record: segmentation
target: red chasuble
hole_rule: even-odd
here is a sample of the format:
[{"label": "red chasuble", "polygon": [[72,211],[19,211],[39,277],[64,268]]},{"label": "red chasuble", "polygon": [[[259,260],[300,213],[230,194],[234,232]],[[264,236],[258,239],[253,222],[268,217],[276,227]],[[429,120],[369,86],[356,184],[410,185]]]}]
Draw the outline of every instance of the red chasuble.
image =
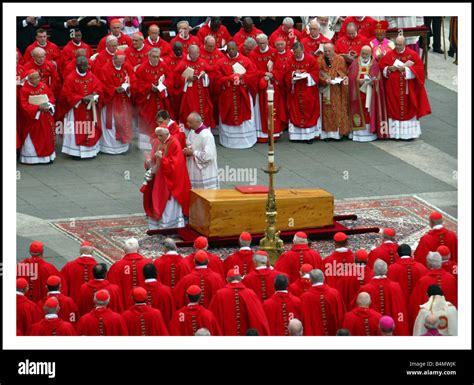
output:
[{"label": "red chasuble", "polygon": [[88,256],[80,256],[74,260],[69,262],[62,268],[61,273],[67,282],[68,286],[68,295],[72,298],[74,302],[78,302],[81,285],[86,282],[93,278],[92,272],[92,268],[97,264],[96,260],[92,257]]},{"label": "red chasuble", "polygon": [[[303,44],[305,52],[310,54],[316,57],[319,56],[315,53],[319,50],[320,44],[331,43],[331,41],[322,34],[318,34],[320,35],[316,38],[311,37],[310,35],[302,39],[301,43]],[[320,54],[323,54],[322,50],[320,50]]]},{"label": "red chasuble", "polygon": [[127,62],[134,68],[148,60],[148,53],[152,47],[148,46],[150,45],[143,44],[142,48],[140,49],[139,50],[132,46],[126,49],[125,52]]},{"label": "red chasuble", "polygon": [[397,262],[399,258],[397,251],[399,245],[396,243],[384,242],[379,246],[370,251],[368,259],[368,263],[367,263],[369,267],[373,268],[374,263],[377,259],[381,259],[386,262],[388,266],[389,266]]},{"label": "red chasuble", "polygon": [[389,118],[401,121],[409,120],[416,117],[418,119],[431,113],[430,105],[424,85],[425,78],[424,67],[422,62],[418,54],[406,46],[403,52],[399,53],[395,50],[391,50],[380,60],[379,65],[382,71],[387,67],[392,66],[397,58],[404,63],[410,60],[415,63],[410,68],[411,72],[416,76],[415,79],[406,80],[405,73],[397,71],[388,73],[388,78],[384,77],[384,86],[385,90],[388,114]]},{"label": "red chasuble", "polygon": [[[176,138],[170,135],[164,144],[155,140],[151,153],[151,160],[152,164],[157,164],[158,168],[152,180],[147,185],[144,192],[144,208],[147,216],[159,221],[163,213],[169,200],[174,197],[180,205],[185,216],[189,216],[189,195],[191,188],[185,158],[180,144]],[[155,153],[159,150],[162,150],[163,154],[161,161],[157,160]]]},{"label": "red chasuble", "polygon": [[298,297],[302,297],[300,296],[307,291],[312,287],[310,279],[304,278],[299,278],[299,279],[295,281],[289,285],[289,292],[294,295]]},{"label": "red chasuble", "polygon": [[299,298],[286,292],[279,291],[274,293],[273,296],[268,299],[263,303],[263,307],[265,314],[266,314],[270,329],[270,335],[275,336],[282,336],[289,335],[288,326],[290,320],[294,318],[302,320],[302,304]]},{"label": "red chasuble", "polygon": [[[49,87],[45,83],[41,82],[35,87],[26,81],[20,91],[20,104],[22,111],[20,116],[22,120],[21,125],[22,129],[20,139],[20,144],[23,145],[28,133],[38,157],[43,157],[50,156],[55,150],[55,121],[53,115],[49,112],[39,112],[39,105],[34,105],[29,103],[29,97],[36,95],[47,95],[50,102],[55,105],[55,98]],[[38,112],[39,114],[38,119],[36,119]]]},{"label": "red chasuble", "polygon": [[[17,64],[16,69],[16,77],[17,83],[16,92],[17,106],[16,113],[17,111],[16,117],[16,121],[17,125],[16,130],[16,149],[19,150],[24,142],[25,137],[24,137],[21,129],[23,117],[23,112],[21,108],[20,97],[22,86],[18,82],[25,78],[25,69],[21,64]],[[18,50],[17,48],[17,52],[19,52]]]},{"label": "red chasuble", "polygon": [[243,27],[233,36],[232,40],[239,46],[240,46],[245,43],[245,40],[250,37],[256,40],[256,36],[263,33],[263,31],[262,31],[254,26],[253,26],[251,31],[249,33],[245,32],[245,31]]},{"label": "red chasuble", "polygon": [[23,56],[25,63],[33,60],[31,53],[34,49],[38,47],[43,48],[46,52],[46,60],[53,61],[57,63],[61,56],[61,51],[58,46],[50,41],[47,41],[45,46],[40,46],[37,41],[36,41],[27,47],[27,48]]},{"label": "red chasuble", "polygon": [[332,288],[326,284],[314,286],[300,297],[303,309],[304,331],[304,335],[309,336],[335,336],[337,330],[341,327],[345,311],[345,306],[339,293],[336,289]]},{"label": "red chasuble", "polygon": [[158,276],[160,280],[164,285],[174,288],[182,277],[186,276],[190,272],[190,268],[182,256],[178,254],[169,253],[162,255],[158,258],[153,261],[155,265],[158,272]]},{"label": "red chasuble", "polygon": [[99,307],[92,310],[88,313],[81,317],[76,327],[77,336],[124,336],[128,335],[126,324],[122,316],[108,308]]},{"label": "red chasuble", "polygon": [[365,16],[360,22],[355,16],[348,16],[341,25],[340,36],[346,35],[347,29],[347,25],[350,23],[354,23],[357,27],[357,33],[362,35],[368,38],[373,38],[375,35],[375,28],[377,21],[369,16]]},{"label": "red chasuble", "polygon": [[222,331],[213,313],[198,304],[190,304],[178,310],[174,314],[170,323],[169,333],[173,336],[192,336],[201,328],[207,328],[212,336],[222,336]]},{"label": "red chasuble", "polygon": [[[65,65],[63,72],[63,78],[64,80],[72,73],[76,71],[76,62],[77,61],[73,60],[71,61]],[[88,59],[88,70],[91,71],[94,64],[94,63],[92,60]]]},{"label": "red chasuble", "polygon": [[[131,90],[135,95],[136,105],[142,106],[139,110],[140,132],[149,136],[151,136],[156,126],[156,122],[155,118],[158,110],[165,110],[170,111],[170,104],[169,95],[173,89],[173,76],[165,63],[160,61],[158,65],[152,66],[148,60],[147,60],[136,69],[136,90]],[[162,91],[152,91],[152,85],[158,86],[159,79],[163,74],[165,78],[162,84],[168,88]]]},{"label": "red chasuble", "polygon": [[[121,35],[117,38],[118,40],[118,46],[122,45],[126,45],[130,47],[132,46],[132,42],[131,38],[127,35],[123,33],[121,33]],[[111,35],[113,33],[109,33],[100,40],[98,46],[97,52],[101,52],[105,50],[106,48],[106,41],[107,37]]]},{"label": "red chasuble", "polygon": [[[222,123],[233,126],[239,126],[245,121],[251,119],[251,109],[249,92],[255,100],[257,81],[257,71],[255,65],[245,56],[238,54],[235,58],[231,58],[227,55],[216,62],[216,87],[219,97],[219,110]],[[234,75],[232,67],[235,63],[239,63],[246,69],[246,73],[242,75],[242,80],[238,84],[234,79]]]},{"label": "red chasuble", "polygon": [[[171,288],[167,286],[156,280],[146,280],[142,286],[147,292],[147,304],[156,309],[160,310],[166,325],[168,326],[172,316],[176,308]],[[131,293],[130,294],[127,307],[128,308],[134,305],[134,302]]]},{"label": "red chasuble", "polygon": [[216,47],[221,48],[226,45],[230,40],[231,42],[232,37],[225,26],[223,25],[220,26],[217,32],[212,31],[208,23],[200,28],[196,35],[201,41],[203,43],[206,36],[212,36],[216,39]]},{"label": "red chasuble", "polygon": [[75,44],[72,40],[66,44],[62,50],[61,55],[61,60],[59,68],[60,72],[63,76],[65,67],[70,63],[73,62],[75,68],[76,51],[80,49],[86,49],[86,58],[90,58],[93,54],[92,48],[87,44],[81,41],[79,44]]},{"label": "red chasuble", "polygon": [[183,55],[184,57],[187,53],[188,49],[190,45],[195,45],[200,46],[201,42],[199,38],[195,36],[190,34],[188,38],[189,39],[184,39],[178,34],[177,36],[173,38],[170,42],[171,47],[173,47],[173,44],[177,41],[181,43],[183,47]]},{"label": "red chasuble", "polygon": [[281,25],[270,35],[269,42],[270,46],[274,47],[277,39],[280,38],[284,39],[286,43],[287,49],[291,50],[293,46],[293,44],[297,41],[301,41],[302,36],[300,31],[299,31],[295,28],[291,28],[288,33],[283,31],[283,27]]},{"label": "red chasuble", "polygon": [[236,283],[229,283],[215,294],[209,308],[215,316],[221,328],[223,335],[227,336],[244,335],[249,328],[253,328],[257,330],[260,336],[264,336],[269,335],[270,331],[268,322],[261,302],[253,290],[246,288],[242,282]]},{"label": "red chasuble", "polygon": [[161,312],[157,309],[145,304],[141,304],[139,305],[134,305],[123,313],[122,316],[125,322],[129,336],[168,336],[169,334]]},{"label": "red chasuble", "polygon": [[439,246],[443,245],[448,247],[450,251],[451,259],[454,263],[458,263],[458,249],[457,234],[443,227],[439,229],[432,229],[426,234],[421,237],[417,247],[414,253],[414,257],[417,262],[421,263],[426,266],[426,257],[429,251],[436,251]]},{"label": "red chasuble", "polygon": [[237,266],[241,275],[245,276],[249,273],[254,270],[253,256],[254,252],[251,250],[238,250],[226,258],[223,263],[224,271],[228,271],[233,268]]},{"label": "red chasuble", "polygon": [[[320,108],[319,93],[317,85],[319,78],[319,69],[315,58],[308,54],[304,54],[302,60],[297,60],[293,55],[288,63],[285,77],[287,93],[287,97],[289,110],[289,119],[294,125],[300,128],[309,128],[316,125],[320,115]],[[312,78],[316,85],[312,86],[307,85],[308,78],[297,80],[295,84],[290,83],[295,70],[304,73],[308,73]]]},{"label": "red chasuble", "polygon": [[186,292],[190,285],[198,285],[201,289],[201,294],[199,304],[203,307],[208,308],[214,294],[226,285],[224,278],[219,274],[207,268],[194,268],[193,271],[182,278],[175,287],[173,292],[177,309],[180,308],[188,303],[188,298]]},{"label": "red chasuble", "polygon": [[216,48],[213,52],[208,52],[203,46],[200,51],[200,58],[204,60],[208,66],[209,72],[208,74],[211,82],[210,87],[210,91],[213,108],[214,117],[214,121],[216,125],[219,120],[219,116],[218,103],[219,98],[218,91],[216,87],[216,78],[217,74],[215,65],[217,61],[226,56],[220,50]]},{"label": "red chasuble", "polygon": [[52,91],[56,99],[59,97],[59,93],[61,88],[61,80],[58,72],[56,66],[52,62],[47,60],[41,65],[36,64],[32,59],[31,61],[27,62],[24,67],[25,71],[32,69],[38,71],[42,82],[49,87]]},{"label": "red chasuble", "polygon": [[170,70],[172,74],[173,78],[173,83],[172,87],[169,91],[168,89],[169,107],[170,108],[168,111],[172,119],[178,121],[179,119],[179,112],[181,104],[182,91],[177,83],[176,78],[176,73],[173,71],[183,58],[185,56],[176,57],[173,52],[168,56],[163,59],[165,63]]},{"label": "red chasuble", "polygon": [[[74,70],[64,82],[61,94],[64,104],[62,104],[66,112],[72,109],[74,110],[74,128],[76,145],[81,146],[91,147],[95,146],[101,136],[100,107],[103,94],[103,87],[101,81],[89,70],[84,76],[80,76],[78,72]],[[96,105],[96,113],[97,121],[94,125],[93,109],[87,109],[88,103],[82,102],[82,98],[93,93],[99,94],[99,101]],[[72,130],[72,127],[67,128]],[[80,122],[83,124],[76,124]]]},{"label": "red chasuble", "polygon": [[170,44],[162,38],[160,36],[157,41],[152,41],[148,36],[144,41],[145,44],[151,48],[159,48],[160,50],[160,58],[164,58],[171,55],[172,54],[172,50]]},{"label": "red chasuble", "polygon": [[[186,147],[186,136],[184,132],[184,129],[178,125],[179,124],[172,120],[171,119],[167,127],[169,131],[171,136],[175,137],[181,145],[181,149]],[[150,140],[153,146],[155,140],[157,140],[156,133],[152,133]],[[150,155],[149,154],[151,160],[151,153]]]},{"label": "red chasuble", "polygon": [[[377,311],[383,315],[391,316],[395,322],[395,326],[394,335],[402,336],[406,336],[411,334],[409,330],[409,319],[404,295],[399,284],[387,278],[377,278],[373,277],[369,283],[361,287],[359,292],[367,292],[371,298],[371,308]],[[351,306],[355,306],[354,302]]]},{"label": "red chasuble", "polygon": [[410,297],[410,315],[411,325],[413,325],[419,311],[421,305],[427,302],[429,298],[427,292],[430,285],[439,285],[443,292],[445,299],[453,304],[457,308],[458,304],[457,281],[451,274],[441,268],[439,269],[430,269],[424,276],[420,278],[413,291]]},{"label": "red chasuble", "polygon": [[[206,250],[202,250],[205,251],[208,256],[208,268],[213,271],[219,274],[224,278],[225,276],[224,271],[228,271],[229,270],[224,270],[223,265],[223,263],[220,257]],[[189,267],[190,271],[195,268],[195,262],[194,260],[195,252],[192,253],[185,257],[185,260]]]},{"label": "red chasuble", "polygon": [[379,312],[369,308],[358,307],[345,314],[342,327],[349,330],[352,336],[380,336],[379,325],[379,321],[382,316]]},{"label": "red chasuble", "polygon": [[79,314],[81,316],[91,311],[95,307],[94,302],[94,296],[97,291],[104,289],[108,291],[110,296],[110,300],[108,304],[108,307],[115,312],[122,313],[124,309],[121,289],[116,285],[111,283],[106,279],[100,280],[92,279],[82,285],[79,292],[78,304]]},{"label": "red chasuble", "polygon": [[103,50],[105,51],[100,52],[97,56],[92,62],[93,62],[92,72],[101,80],[102,75],[102,71],[104,68],[106,64],[111,63],[113,58],[114,54],[109,52],[108,50]]},{"label": "red chasuble", "polygon": [[[271,68],[272,70],[276,60],[277,50],[269,46],[266,52],[262,53],[257,45],[248,56],[250,60],[254,63],[257,69],[257,77],[258,85],[257,94],[260,111],[260,115],[263,133],[268,133],[268,105],[267,88],[268,82],[264,80],[265,72],[273,72],[268,69],[268,64],[271,60]],[[277,125],[277,130],[281,127]],[[276,133],[281,132],[275,130]]]},{"label": "red chasuble", "polygon": [[55,292],[49,292],[43,299],[38,302],[38,308],[42,316],[44,316],[44,311],[43,307],[47,299],[51,297],[56,297],[58,301],[60,309],[58,314],[59,318],[67,322],[76,323],[79,319],[79,315],[78,308],[75,302],[69,297],[61,293]]},{"label": "red chasuble", "polygon": [[289,276],[289,282],[291,283],[299,279],[301,268],[303,264],[310,264],[315,269],[320,269],[322,265],[322,260],[320,255],[317,251],[313,250],[306,244],[294,244],[289,251],[283,252],[275,263],[275,269],[285,273]]},{"label": "red chasuble", "polygon": [[273,73],[275,78],[274,81],[274,88],[275,92],[274,97],[274,109],[276,116],[276,126],[275,128],[276,132],[281,132],[287,128],[288,122],[287,88],[285,80],[285,76],[289,60],[290,60],[293,55],[290,50],[287,50],[283,53],[277,52],[276,59],[274,66]]},{"label": "red chasuble", "polygon": [[405,258],[400,258],[397,262],[393,264],[388,268],[387,277],[391,280],[399,283],[405,297],[406,304],[409,305],[410,296],[412,292],[420,278],[426,274],[428,270],[425,266],[415,261],[410,257],[403,257]]},{"label": "red chasuble", "polygon": [[347,309],[349,309],[351,305],[356,298],[361,287],[369,282],[373,277],[373,272],[371,268],[366,265],[360,264],[356,264],[360,270],[358,270],[353,274],[348,275],[340,277],[336,284],[335,288],[339,291],[345,304]]},{"label": "red chasuble", "polygon": [[451,274],[457,279],[458,277],[458,268],[457,264],[450,260],[447,261],[442,263],[442,268],[446,271]]},{"label": "red chasuble", "polygon": [[339,55],[342,54],[349,54],[353,50],[359,57],[362,47],[366,45],[370,47],[370,41],[364,36],[359,34],[354,38],[352,39],[344,35],[337,40],[335,44],[335,53]]},{"label": "red chasuble", "polygon": [[[62,278],[61,291],[63,294],[68,292],[67,283],[55,266],[40,257],[30,257],[20,262],[17,266],[17,271],[27,273],[24,275],[17,274],[17,278],[25,278],[29,284],[29,289],[25,296],[34,302],[38,302],[40,300],[47,294],[48,290],[46,284],[47,279],[52,275],[56,275]],[[34,271],[34,276],[30,273]]]},{"label": "red chasuble", "polygon": [[153,263],[153,261],[144,257],[137,253],[127,253],[121,260],[114,263],[111,267],[108,273],[108,278],[110,282],[119,286],[122,293],[122,303],[125,304],[132,289],[138,286],[142,286],[144,282],[143,267],[147,264]]},{"label": "red chasuble", "polygon": [[28,332],[28,336],[76,336],[75,330],[72,324],[60,318],[54,318],[46,319],[46,318],[31,326]]},{"label": "red chasuble", "polygon": [[282,274],[281,272],[275,269],[265,268],[256,268],[243,278],[242,283],[247,287],[253,290],[257,295],[259,299],[263,302],[274,294],[275,290],[274,285],[274,281],[277,275]]},{"label": "red chasuble", "polygon": [[22,335],[26,334],[31,325],[41,320],[41,313],[38,308],[36,303],[32,301],[25,296],[17,293],[16,298],[16,325],[17,329]]},{"label": "red chasuble", "polygon": [[355,263],[353,250],[349,250],[345,251],[335,251],[328,256],[323,260],[323,265],[324,269],[323,272],[325,276],[325,280],[328,285],[335,288],[339,279],[346,274],[344,273],[344,269],[350,266]]},{"label": "red chasuble", "polygon": [[103,81],[104,97],[103,103],[107,108],[105,126],[103,129],[112,129],[112,116],[114,120],[116,132],[115,138],[122,143],[130,143],[133,137],[132,126],[132,106],[131,97],[125,92],[118,93],[116,89],[124,83],[132,84],[135,80],[135,75],[131,66],[126,61],[119,70],[114,66],[113,62],[109,62],[103,69],[101,77]]},{"label": "red chasuble", "polygon": [[189,82],[185,87],[185,80],[181,75],[186,68],[190,68],[194,70],[194,76],[198,77],[203,70],[209,77],[210,69],[205,60],[199,58],[195,61],[189,60],[189,57],[184,57],[174,70],[175,76],[176,87],[179,87],[182,94],[181,103],[179,113],[179,121],[187,126],[187,118],[191,112],[198,112],[203,120],[204,124],[210,128],[214,128],[216,125],[214,119],[213,106],[210,91],[210,83],[206,88],[204,85],[204,76],[194,79],[190,87]]}]

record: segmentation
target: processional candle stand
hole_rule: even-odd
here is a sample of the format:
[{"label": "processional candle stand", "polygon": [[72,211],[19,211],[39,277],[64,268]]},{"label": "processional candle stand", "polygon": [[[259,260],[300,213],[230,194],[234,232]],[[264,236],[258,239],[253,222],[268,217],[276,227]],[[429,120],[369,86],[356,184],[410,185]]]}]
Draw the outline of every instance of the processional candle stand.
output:
[{"label": "processional candle stand", "polygon": [[273,179],[273,175],[279,172],[279,167],[275,164],[274,151],[274,89],[267,89],[268,103],[268,166],[261,169],[269,175],[269,188],[266,205],[266,223],[265,236],[260,241],[260,250],[266,251],[269,256],[270,262],[273,266],[284,249],[284,242],[279,238],[280,231],[277,231],[276,223],[277,211],[276,200]]}]

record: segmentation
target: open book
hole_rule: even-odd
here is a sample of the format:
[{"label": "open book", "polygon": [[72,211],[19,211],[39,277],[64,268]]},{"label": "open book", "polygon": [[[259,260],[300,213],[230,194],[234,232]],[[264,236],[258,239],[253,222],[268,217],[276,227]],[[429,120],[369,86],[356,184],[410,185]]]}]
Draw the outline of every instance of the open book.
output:
[{"label": "open book", "polygon": [[409,60],[408,61],[404,63],[398,59],[396,59],[393,64],[395,66],[399,68],[404,67],[411,67],[414,63],[413,61]]},{"label": "open book", "polygon": [[242,75],[246,73],[246,69],[239,63],[238,62],[234,64],[233,63],[232,70],[233,68],[233,73],[236,74]]},{"label": "open book", "polygon": [[49,102],[48,95],[46,94],[42,94],[40,95],[30,95],[28,98],[28,103],[34,105],[41,105]]}]

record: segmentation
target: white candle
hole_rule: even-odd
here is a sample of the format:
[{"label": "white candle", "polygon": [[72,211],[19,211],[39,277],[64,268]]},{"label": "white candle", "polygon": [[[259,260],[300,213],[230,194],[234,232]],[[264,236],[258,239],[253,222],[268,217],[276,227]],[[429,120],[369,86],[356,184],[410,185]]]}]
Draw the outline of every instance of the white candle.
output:
[{"label": "white candle", "polygon": [[274,90],[267,90],[267,94],[268,100],[269,102],[273,102],[274,100]]}]

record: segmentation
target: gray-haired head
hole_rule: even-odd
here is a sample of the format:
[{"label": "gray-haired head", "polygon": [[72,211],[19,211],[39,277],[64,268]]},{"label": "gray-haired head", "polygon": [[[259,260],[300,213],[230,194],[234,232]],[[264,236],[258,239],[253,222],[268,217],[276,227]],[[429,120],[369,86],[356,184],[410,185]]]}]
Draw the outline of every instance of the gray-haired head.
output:
[{"label": "gray-haired head", "polygon": [[156,55],[156,52],[159,56],[161,54],[161,50],[158,48],[153,48],[149,50],[147,54],[149,55],[147,56],[151,56],[154,52]]},{"label": "gray-haired head", "polygon": [[310,279],[312,284],[323,283],[324,281],[324,276],[323,272],[319,269],[314,269],[310,271]]},{"label": "gray-haired head", "polygon": [[288,324],[288,328],[290,336],[302,336],[303,334],[303,326],[302,322],[298,319],[296,318],[292,318]]},{"label": "gray-haired head", "polygon": [[83,255],[92,255],[93,251],[93,246],[81,246],[80,249],[80,254]]},{"label": "gray-haired head", "polygon": [[256,41],[258,42],[263,41],[261,42],[265,41],[268,41],[268,38],[266,34],[262,33],[261,33],[256,36]]},{"label": "gray-haired head", "polygon": [[31,56],[34,57],[35,57],[42,54],[46,54],[46,52],[43,48],[39,47],[34,48],[31,52]]},{"label": "gray-haired head", "polygon": [[176,243],[173,239],[169,238],[166,238],[163,242],[163,246],[165,249],[165,251],[176,251],[177,249]]},{"label": "gray-haired head", "polygon": [[373,268],[374,274],[374,276],[382,276],[387,274],[388,267],[386,262],[385,261],[381,259],[377,259],[374,264],[374,270]]},{"label": "gray-haired head", "polygon": [[265,255],[255,253],[253,256],[253,261],[256,267],[266,265],[268,261],[268,257]]},{"label": "gray-haired head", "polygon": [[210,331],[206,328],[201,328],[196,331],[195,336],[211,336],[211,335]]},{"label": "gray-haired head", "polygon": [[256,40],[254,38],[250,37],[249,37],[244,41],[244,45],[247,49],[252,50],[257,44]]},{"label": "gray-haired head", "polygon": [[428,315],[427,315],[424,321],[424,325],[427,330],[433,330],[438,329],[440,322],[438,316],[437,316],[434,314],[430,314]]},{"label": "gray-haired head", "polygon": [[294,20],[290,17],[285,17],[283,20],[282,24],[287,26],[292,27],[294,26]]},{"label": "gray-haired head", "polygon": [[106,43],[106,45],[108,45],[113,42],[118,43],[118,41],[117,37],[113,35],[108,35],[110,36],[107,36],[105,41]]},{"label": "gray-haired head", "polygon": [[159,126],[155,128],[155,134],[158,135],[168,135],[170,133],[168,128],[164,127],[161,127]]},{"label": "gray-haired head", "polygon": [[128,238],[124,243],[124,249],[126,253],[134,253],[138,251],[139,247],[139,243],[137,239],[135,238]]},{"label": "gray-haired head", "polygon": [[358,295],[356,303],[359,307],[368,308],[370,307],[371,301],[370,295],[366,292],[362,292]]},{"label": "gray-haired head", "polygon": [[203,122],[202,118],[198,112],[192,112],[188,115],[188,119],[190,119],[196,122],[197,123],[201,124]]},{"label": "gray-haired head", "polygon": [[195,54],[199,53],[199,46],[194,44],[192,45],[190,45],[188,49],[188,53],[191,54]]},{"label": "gray-haired head", "polygon": [[437,252],[428,252],[427,256],[426,257],[426,263],[428,268],[431,269],[437,269],[441,268],[442,264],[442,256]]}]

